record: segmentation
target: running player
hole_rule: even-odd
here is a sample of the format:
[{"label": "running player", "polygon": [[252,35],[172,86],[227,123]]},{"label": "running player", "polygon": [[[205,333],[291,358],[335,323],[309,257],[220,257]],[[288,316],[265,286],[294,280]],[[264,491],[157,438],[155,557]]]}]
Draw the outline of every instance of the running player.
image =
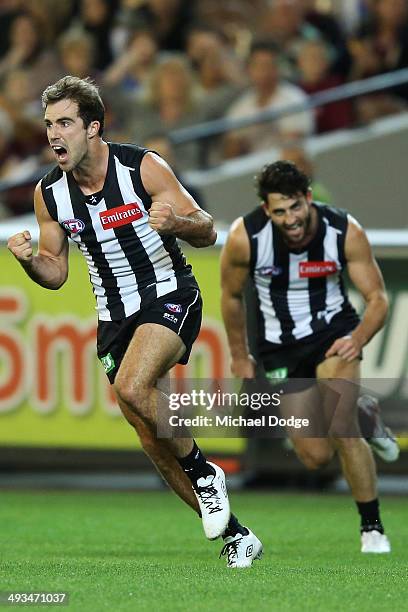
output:
[{"label": "running player", "polygon": [[[288,431],[297,454],[307,468],[316,469],[328,463],[336,451],[361,517],[361,552],[390,553],[390,544],[381,522],[376,485],[376,469],[371,449],[361,436],[357,421],[358,384],[362,349],[383,326],[387,312],[387,300],[382,277],[363,229],[350,215],[337,209],[313,202],[308,177],[291,162],[279,161],[264,167],[258,179],[258,192],[262,205],[234,222],[222,254],[222,310],[232,357],[232,374],[245,379],[256,378],[256,363],[249,350],[243,296],[248,277],[252,277],[257,301],[258,335],[257,342],[258,357],[268,380],[281,383],[284,379],[299,378],[295,392],[288,386],[281,405],[283,416],[308,416],[312,423],[321,426],[331,406],[324,402],[322,387],[316,384],[316,380],[343,379],[355,384],[333,384],[341,400],[325,433],[317,433],[312,437],[300,436],[293,431]],[[349,301],[342,279],[344,269],[367,304],[361,322]]]},{"label": "running player", "polygon": [[102,139],[104,124],[104,106],[97,89],[89,80],[66,76],[45,90],[42,97],[48,139],[58,165],[40,181],[35,189],[34,204],[40,231],[38,253],[34,255],[29,231],[20,232],[9,239],[8,247],[30,277],[38,284],[49,289],[59,289],[68,277],[68,237],[75,242],[86,259],[99,317],[97,339],[98,354],[125,417],[138,433],[145,450],[174,491],[202,517],[204,532],[208,539],[224,538],[229,567],[248,567],[262,552],[261,542],[231,514],[223,471],[216,465],[208,462],[192,438],[156,439],[158,413],[168,400],[162,389],[171,368],[177,363],[187,364],[193,343],[200,329],[202,304],[199,287],[175,239],[180,237],[196,248],[213,245],[216,237],[212,218],[200,208],[177,180],[167,163],[156,154],[138,146],[108,143]]}]

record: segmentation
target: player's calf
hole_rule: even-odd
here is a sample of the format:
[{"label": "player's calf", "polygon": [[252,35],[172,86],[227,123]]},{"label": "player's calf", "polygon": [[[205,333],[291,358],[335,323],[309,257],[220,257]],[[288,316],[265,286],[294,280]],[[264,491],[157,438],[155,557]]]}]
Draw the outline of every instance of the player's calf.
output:
[{"label": "player's calf", "polygon": [[330,462],[334,454],[334,450],[329,441],[324,438],[305,438],[301,439],[297,438],[292,440],[295,451],[301,462],[310,470],[316,470],[325,466]]}]

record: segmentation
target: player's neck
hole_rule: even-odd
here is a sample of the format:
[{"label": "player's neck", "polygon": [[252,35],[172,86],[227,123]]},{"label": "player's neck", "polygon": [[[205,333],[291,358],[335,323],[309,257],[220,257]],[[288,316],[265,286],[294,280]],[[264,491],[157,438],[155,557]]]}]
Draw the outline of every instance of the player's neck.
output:
[{"label": "player's neck", "polygon": [[88,154],[73,171],[74,178],[81,190],[85,195],[89,195],[101,191],[104,185],[108,168],[109,156],[109,148],[107,143],[100,139],[97,143],[96,141]]}]

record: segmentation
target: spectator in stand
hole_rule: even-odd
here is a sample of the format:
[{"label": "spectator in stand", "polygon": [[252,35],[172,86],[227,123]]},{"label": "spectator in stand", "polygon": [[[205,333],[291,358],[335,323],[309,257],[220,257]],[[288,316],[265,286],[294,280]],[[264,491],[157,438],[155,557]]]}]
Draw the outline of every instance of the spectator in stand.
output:
[{"label": "spectator in stand", "polygon": [[135,94],[139,97],[145,95],[148,84],[158,60],[158,46],[155,38],[150,30],[144,28],[142,29],[137,29],[131,34],[124,52],[108,67],[103,76],[103,82],[105,86],[113,88],[118,92],[126,94]]},{"label": "spectator in stand", "polygon": [[224,114],[226,106],[231,104],[247,83],[243,66],[221,31],[212,28],[196,24],[188,31],[186,46],[187,54],[195,71],[197,83],[197,96],[205,118],[209,119],[218,118]]},{"label": "spectator in stand", "polygon": [[260,13],[258,26],[258,30],[262,36],[273,40],[279,47],[281,52],[280,59],[282,76],[294,80],[296,77],[296,60],[300,46],[304,41],[323,39],[320,31],[314,26],[306,21],[306,15],[302,4],[302,0],[273,0],[273,2],[268,3],[264,11]]},{"label": "spectator in stand", "polygon": [[203,210],[207,210],[202,193],[197,188],[192,186],[183,176],[178,167],[177,160],[173,145],[168,137],[165,133],[156,133],[151,136],[144,142],[144,146],[148,149],[157,153],[170,165],[177,178],[184,187]]},{"label": "spectator in stand", "polygon": [[21,13],[14,18],[10,26],[9,35],[9,44],[6,53],[0,60],[0,78],[6,75],[11,71],[17,69],[26,69],[30,71],[31,94],[33,99],[39,97],[42,91],[48,83],[58,77],[58,63],[54,53],[46,48],[39,23],[30,13]]},{"label": "spectator in stand", "polygon": [[21,7],[21,0],[2,0],[0,3],[0,58],[7,52],[9,43],[9,34],[12,23],[15,18],[19,15]]},{"label": "spectator in stand", "polygon": [[[375,0],[371,5],[372,9],[368,18],[350,39],[349,46],[353,59],[353,69],[351,75],[352,79],[361,79],[375,75],[393,71],[408,66],[408,2],[404,0]],[[390,90],[361,97],[356,101],[356,112],[359,123],[367,123],[379,117],[406,110],[408,99],[408,85],[401,85]]]},{"label": "spectator in stand", "polygon": [[53,44],[60,34],[67,29],[76,9],[77,0],[22,0],[21,4],[24,8],[24,11],[30,14],[36,19],[40,26],[40,30],[43,38],[47,44]]},{"label": "spectator in stand", "polygon": [[62,74],[69,74],[81,78],[89,77],[93,78],[97,77],[95,66],[95,42],[93,37],[89,34],[83,31],[76,29],[72,29],[64,33],[58,40],[58,50]]},{"label": "spectator in stand", "polygon": [[115,13],[117,6],[116,0],[81,0],[79,14],[72,22],[72,27],[80,27],[94,38],[96,48],[95,61],[95,66],[97,70],[103,70],[112,62],[113,58],[111,35],[111,31],[113,27]]},{"label": "spectator in stand", "polygon": [[20,161],[20,158],[16,156],[12,146],[14,134],[14,128],[12,119],[4,109],[0,108],[0,180],[6,179]]},{"label": "spectator in stand", "polygon": [[[301,103],[307,100],[306,94],[298,87],[280,79],[279,68],[279,49],[272,43],[264,40],[253,43],[248,62],[248,73],[251,84],[247,91],[243,93],[229,109],[225,116],[229,118],[237,118],[250,117],[262,111],[283,109],[292,104]],[[314,128],[313,114],[309,111],[283,117],[273,122],[250,126],[230,133],[226,137],[224,143],[224,153],[227,158],[233,157],[279,145],[283,142],[288,141],[298,140],[311,134]]]},{"label": "spectator in stand", "polygon": [[253,34],[256,30],[259,13],[265,9],[265,0],[236,0],[224,2],[217,0],[205,0],[205,2],[197,2],[196,13],[196,22],[205,24],[220,31],[227,40],[229,44],[242,59],[246,57],[253,39]]},{"label": "spectator in stand", "polygon": [[[321,41],[309,41],[304,43],[300,46],[297,61],[297,65],[299,73],[299,86],[308,94],[314,94],[335,87],[344,83],[344,79],[333,71],[330,56],[330,51],[325,42]],[[351,100],[340,100],[340,101],[322,106],[315,109],[316,132],[323,133],[345,128],[350,128],[353,122],[352,105]]]},{"label": "spectator in stand", "polygon": [[360,79],[408,66],[408,0],[376,0],[371,4],[372,10],[365,22],[361,25],[350,39],[349,47],[354,61],[352,77],[356,79]]},{"label": "spectator in stand", "polygon": [[306,23],[311,25],[319,31],[324,40],[329,46],[332,57],[332,69],[334,73],[346,79],[351,69],[351,57],[347,48],[347,40],[343,28],[338,19],[332,14],[318,10],[315,0],[301,0],[304,18]]},{"label": "spectator in stand", "polygon": [[143,25],[152,31],[158,43],[161,50],[174,51],[183,51],[185,47],[185,34],[194,19],[194,14],[195,2],[192,0],[145,0],[140,8],[135,11],[135,18],[140,25]]},{"label": "spectator in stand", "polygon": [[[130,111],[126,130],[130,141],[144,141],[153,134],[159,131],[165,133],[175,129],[192,125],[198,122],[201,117],[194,95],[194,85],[193,76],[189,65],[183,56],[173,56],[159,63],[150,82],[147,98],[133,105]],[[181,171],[197,167],[199,160],[199,144],[195,142],[189,142],[175,147],[178,166]]]}]

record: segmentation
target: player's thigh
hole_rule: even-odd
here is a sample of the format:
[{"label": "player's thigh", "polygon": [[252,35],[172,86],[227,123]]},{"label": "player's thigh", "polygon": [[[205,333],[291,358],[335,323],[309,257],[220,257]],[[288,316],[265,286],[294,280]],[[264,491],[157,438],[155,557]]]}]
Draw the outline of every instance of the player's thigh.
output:
[{"label": "player's thigh", "polygon": [[358,382],[360,378],[360,359],[355,359],[350,362],[347,361],[338,356],[333,356],[323,361],[317,365],[316,374],[318,379],[341,378],[346,380]]},{"label": "player's thigh", "polygon": [[[325,423],[321,397],[319,388],[317,384],[310,384],[307,388],[294,392],[285,392],[281,394],[280,411],[282,417],[287,420],[293,417],[296,419],[305,419],[309,422],[308,426],[297,429],[293,427],[286,426],[287,433],[293,440],[296,438],[301,439],[307,437],[311,438],[318,437],[323,437],[327,435],[327,428]],[[290,380],[288,386],[291,390],[298,382],[294,380]]]},{"label": "player's thigh", "polygon": [[359,437],[360,433],[358,425],[357,410],[357,401],[359,394],[360,382],[360,359],[355,359],[351,363],[337,356],[334,356],[320,363],[317,368],[317,375],[323,400],[323,406],[326,417],[326,421],[330,423],[330,434],[334,437]]},{"label": "player's thigh", "polygon": [[137,327],[122,360],[115,382],[115,388],[119,388],[130,379],[140,386],[157,386],[157,381],[163,378],[166,374],[181,358],[186,351],[186,347],[182,339],[177,333],[166,327],[156,323],[145,323]]}]

